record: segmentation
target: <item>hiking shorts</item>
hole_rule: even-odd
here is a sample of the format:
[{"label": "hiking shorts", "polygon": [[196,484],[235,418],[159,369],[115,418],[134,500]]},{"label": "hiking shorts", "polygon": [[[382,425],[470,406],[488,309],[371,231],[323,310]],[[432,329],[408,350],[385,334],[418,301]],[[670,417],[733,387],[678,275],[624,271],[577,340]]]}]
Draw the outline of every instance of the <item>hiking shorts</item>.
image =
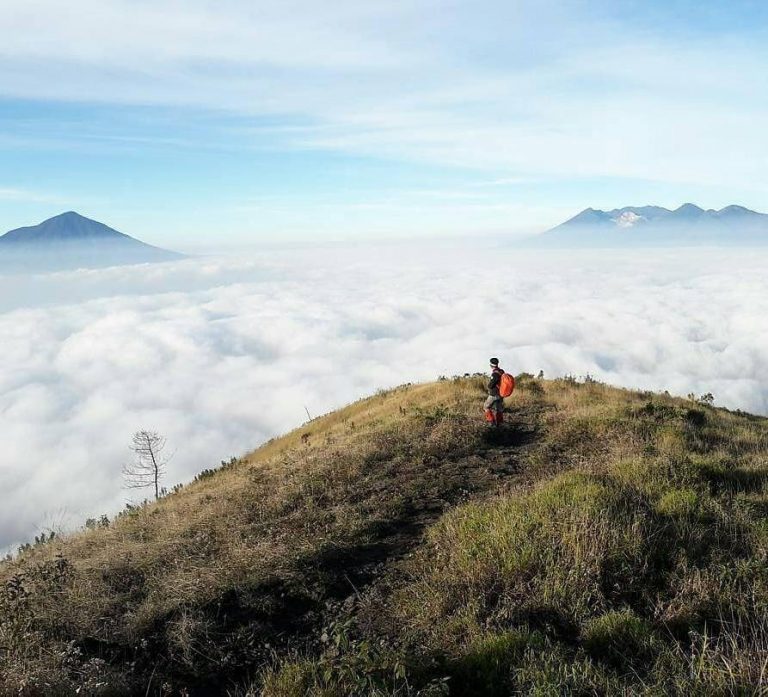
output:
[{"label": "hiking shorts", "polygon": [[503,398],[499,396],[489,395],[486,400],[484,404],[484,409],[487,410],[494,411],[497,413],[503,413],[504,403]]}]

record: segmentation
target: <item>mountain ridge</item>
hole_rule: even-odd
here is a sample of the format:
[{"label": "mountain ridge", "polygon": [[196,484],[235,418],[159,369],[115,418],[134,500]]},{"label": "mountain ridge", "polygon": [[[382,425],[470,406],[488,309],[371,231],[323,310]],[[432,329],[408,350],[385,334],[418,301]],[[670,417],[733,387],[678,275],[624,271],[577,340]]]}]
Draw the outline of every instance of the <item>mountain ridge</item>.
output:
[{"label": "mountain ridge", "polygon": [[604,246],[609,247],[656,245],[666,246],[677,245],[688,246],[697,245],[736,246],[768,244],[768,215],[754,211],[739,205],[732,204],[719,209],[705,209],[692,203],[685,203],[673,210],[658,206],[628,206],[607,210],[586,208],[571,218],[549,230],[528,240],[533,245],[576,247]]}]

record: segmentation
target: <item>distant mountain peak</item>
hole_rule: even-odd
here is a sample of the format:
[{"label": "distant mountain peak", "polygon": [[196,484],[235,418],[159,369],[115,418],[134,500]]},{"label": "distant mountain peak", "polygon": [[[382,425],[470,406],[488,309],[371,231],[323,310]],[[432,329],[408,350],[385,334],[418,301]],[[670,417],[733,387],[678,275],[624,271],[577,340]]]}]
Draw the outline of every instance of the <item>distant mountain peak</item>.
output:
[{"label": "distant mountain peak", "polygon": [[592,208],[587,208],[572,218],[569,222],[576,223],[580,223],[584,222],[589,223],[599,219],[606,215],[605,212],[596,210]]},{"label": "distant mountain peak", "polygon": [[18,228],[0,236],[0,261],[7,262],[12,255],[15,261],[21,259],[26,267],[33,268],[36,262],[45,258],[46,269],[56,267],[59,263],[64,268],[75,266],[87,267],[163,261],[179,259],[182,255],[149,245],[95,220],[86,217],[74,211],[67,211],[33,226]]},{"label": "distant mountain peak", "polygon": [[43,222],[56,221],[67,221],[80,220],[84,221],[97,222],[75,211],[67,211],[62,213],[51,218]]},{"label": "distant mountain peak", "polygon": [[74,211],[68,211],[45,220],[38,225],[19,228],[11,231],[0,237],[0,241],[4,243],[11,242],[25,244],[37,244],[49,242],[62,242],[70,240],[120,238],[133,239],[104,224],[86,217]]},{"label": "distant mountain peak", "polygon": [[745,207],[738,205],[733,204],[723,208],[719,211],[717,211],[718,215],[731,214],[736,214],[740,215],[747,214],[747,215],[756,213],[755,212]]},{"label": "distant mountain peak", "polygon": [[692,203],[686,203],[671,212],[671,216],[676,216],[680,217],[684,216],[688,218],[706,215],[706,211],[702,208]]}]

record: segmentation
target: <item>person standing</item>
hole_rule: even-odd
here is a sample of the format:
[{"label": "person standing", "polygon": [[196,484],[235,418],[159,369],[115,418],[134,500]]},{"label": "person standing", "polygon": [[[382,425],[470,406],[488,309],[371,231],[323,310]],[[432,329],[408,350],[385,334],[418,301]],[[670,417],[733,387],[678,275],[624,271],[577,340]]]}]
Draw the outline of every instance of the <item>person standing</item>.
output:
[{"label": "person standing", "polygon": [[515,379],[513,375],[504,371],[499,365],[498,358],[490,358],[491,376],[487,388],[488,396],[484,404],[484,409],[486,421],[491,425],[496,426],[500,426],[504,420],[504,399],[512,394],[515,388]]},{"label": "person standing", "polygon": [[503,414],[504,404],[500,389],[502,377],[505,373],[503,369],[499,366],[499,358],[490,358],[491,376],[487,386],[488,396],[484,404],[485,416],[486,420],[490,425],[497,426],[503,423]]}]

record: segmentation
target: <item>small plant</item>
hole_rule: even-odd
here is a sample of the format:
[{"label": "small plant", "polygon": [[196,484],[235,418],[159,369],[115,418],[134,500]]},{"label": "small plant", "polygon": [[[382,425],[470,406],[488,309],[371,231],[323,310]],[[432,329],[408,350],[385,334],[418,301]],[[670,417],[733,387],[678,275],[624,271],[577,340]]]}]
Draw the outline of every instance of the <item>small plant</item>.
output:
[{"label": "small plant", "polygon": [[55,531],[51,531],[47,534],[43,531],[39,536],[35,536],[34,541],[34,546],[39,546],[44,544],[49,543],[55,539],[56,535]]},{"label": "small plant", "polygon": [[52,542],[57,538],[55,531],[50,531],[47,533],[44,531],[35,536],[33,542],[22,543],[17,549],[18,554],[22,554],[28,552],[34,548],[42,546]]},{"label": "small plant", "polygon": [[110,521],[107,515],[103,514],[98,518],[90,518],[86,520],[85,525],[86,529],[92,530],[99,528],[105,528],[109,527]]},{"label": "small plant", "polygon": [[688,393],[687,398],[691,401],[702,405],[709,406],[713,406],[715,401],[715,397],[710,391],[697,397],[695,393]]},{"label": "small plant", "polygon": [[196,475],[195,476],[193,481],[198,482],[203,481],[212,477],[216,474],[217,470],[215,469],[208,468],[203,470]]}]

